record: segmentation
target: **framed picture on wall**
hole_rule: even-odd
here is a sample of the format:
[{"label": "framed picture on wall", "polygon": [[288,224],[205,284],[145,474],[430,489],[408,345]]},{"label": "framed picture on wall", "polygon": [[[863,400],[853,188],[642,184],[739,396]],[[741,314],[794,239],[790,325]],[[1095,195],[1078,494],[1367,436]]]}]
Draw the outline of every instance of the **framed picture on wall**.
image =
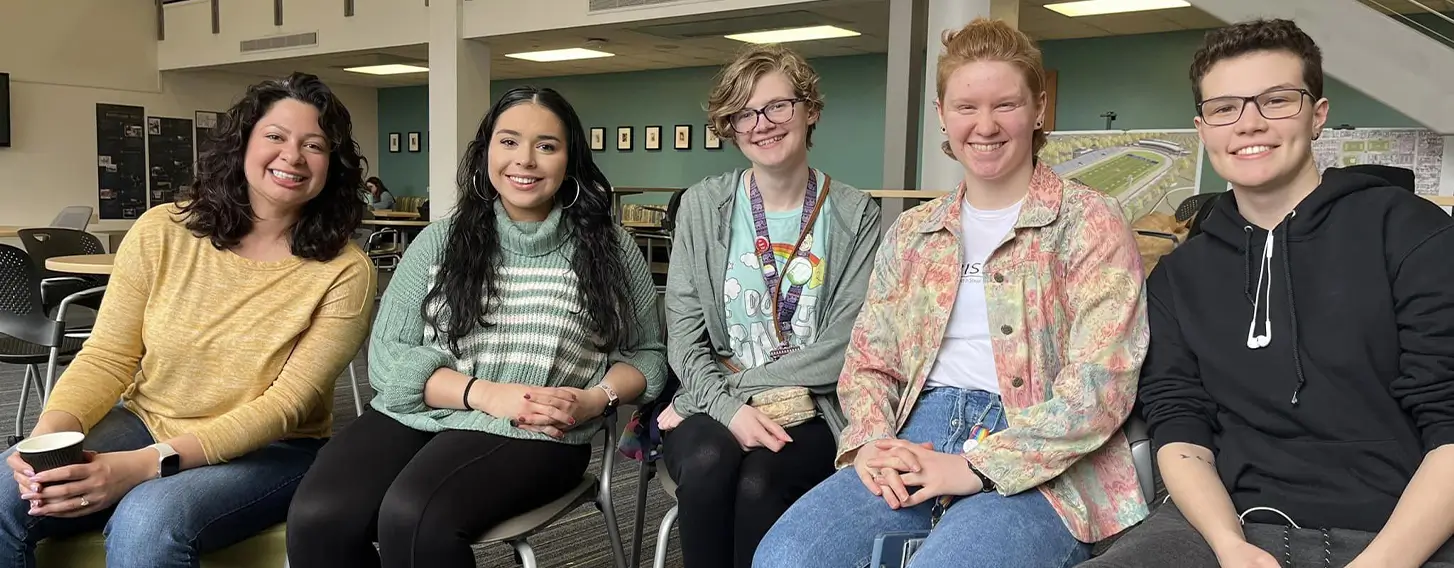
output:
[{"label": "framed picture on wall", "polygon": [[400,133],[389,133],[389,152],[394,153],[399,153],[401,149],[401,137]]},{"label": "framed picture on wall", "polygon": [[590,127],[590,149],[594,151],[601,151],[605,150],[604,139],[604,133],[605,131],[603,127]]},{"label": "framed picture on wall", "polygon": [[679,150],[689,150],[691,147],[691,135],[692,125],[676,125],[674,129],[674,149]]},{"label": "framed picture on wall", "polygon": [[412,153],[416,153],[421,151],[421,134],[418,132],[410,132],[408,135],[408,151]]},{"label": "framed picture on wall", "polygon": [[645,127],[645,136],[644,149],[648,151],[661,150],[661,139],[662,126],[649,126]]},{"label": "framed picture on wall", "polygon": [[704,127],[704,148],[710,150],[717,150],[722,148],[722,144],[721,140],[712,129],[709,124]]},{"label": "framed picture on wall", "polygon": [[617,129],[617,147],[618,151],[632,151],[632,127],[628,126],[619,126]]}]

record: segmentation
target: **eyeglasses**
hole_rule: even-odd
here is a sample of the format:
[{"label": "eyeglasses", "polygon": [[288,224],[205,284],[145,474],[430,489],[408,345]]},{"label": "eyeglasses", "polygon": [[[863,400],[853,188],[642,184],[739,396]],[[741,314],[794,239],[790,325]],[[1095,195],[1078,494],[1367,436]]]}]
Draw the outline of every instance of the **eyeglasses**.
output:
[{"label": "eyeglasses", "polygon": [[1312,94],[1307,89],[1278,89],[1251,96],[1230,96],[1218,97],[1202,101],[1197,105],[1198,113],[1204,123],[1210,126],[1223,126],[1236,123],[1242,116],[1248,102],[1254,102],[1261,116],[1269,120],[1284,119],[1299,115],[1303,105],[1303,95],[1312,98]]},{"label": "eyeglasses", "polygon": [[795,103],[807,101],[801,98],[794,98],[771,102],[761,109],[744,109],[729,116],[730,123],[734,131],[738,133],[746,133],[752,131],[758,126],[760,118],[765,117],[771,124],[780,124],[790,121],[794,115]]}]

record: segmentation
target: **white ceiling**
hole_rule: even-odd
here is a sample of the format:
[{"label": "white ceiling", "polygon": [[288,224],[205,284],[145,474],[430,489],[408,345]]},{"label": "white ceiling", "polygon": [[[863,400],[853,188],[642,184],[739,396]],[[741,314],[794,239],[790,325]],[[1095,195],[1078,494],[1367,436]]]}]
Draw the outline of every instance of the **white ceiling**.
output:
[{"label": "white ceiling", "polygon": [[[793,43],[792,47],[809,58],[887,52],[889,9],[888,0],[827,0],[805,4],[618,25],[576,28],[488,38],[483,40],[491,46],[491,78],[504,79],[588,74],[718,65],[729,61],[744,44],[721,37],[726,33],[803,25],[832,24],[862,33],[857,37]],[[1019,27],[1038,41],[1165,32],[1217,27],[1223,22],[1193,7],[1133,13],[1070,18],[1042,7],[1059,0],[1021,0]],[[280,76],[292,71],[312,72],[328,82],[373,87],[427,84],[427,74],[372,76],[342,71],[346,67],[388,63],[412,63],[427,66],[427,45],[420,45],[226,65],[211,69],[254,76]],[[507,53],[574,47],[596,47],[617,54],[613,57],[565,62],[539,63],[503,57]],[[1404,0],[1378,0],[1384,3]]]}]

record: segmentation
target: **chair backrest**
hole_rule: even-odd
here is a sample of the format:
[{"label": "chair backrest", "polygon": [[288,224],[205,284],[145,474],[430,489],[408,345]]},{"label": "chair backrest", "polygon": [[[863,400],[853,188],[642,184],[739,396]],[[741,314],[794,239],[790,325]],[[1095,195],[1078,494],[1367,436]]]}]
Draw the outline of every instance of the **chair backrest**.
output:
[{"label": "chair backrest", "polygon": [[675,220],[684,192],[685,194],[686,188],[673,192],[668,202],[665,215],[660,224],[663,230],[668,234],[673,234],[675,226]]},{"label": "chair backrest", "polygon": [[43,314],[40,292],[40,279],[30,255],[20,248],[0,243],[0,318],[10,315],[19,316]]},{"label": "chair backrest", "polygon": [[1198,211],[1202,209],[1205,204],[1213,202],[1222,192],[1216,192],[1214,193],[1204,193],[1193,195],[1187,198],[1180,203],[1175,211],[1174,216],[1177,221],[1184,222],[1192,219]]},{"label": "chair backrest", "polygon": [[21,229],[17,232],[27,251],[43,277],[52,277],[58,275],[44,268],[44,264],[47,259],[60,256],[98,254],[104,254],[105,250],[99,239],[93,235],[82,230],[49,227]]},{"label": "chair backrest", "polygon": [[1215,204],[1219,201],[1217,200],[1227,192],[1220,192],[1207,195],[1211,196],[1201,202],[1198,208],[1194,213],[1188,226],[1188,230],[1187,240],[1201,233],[1200,226],[1211,213],[1214,209]]},{"label": "chair backrest", "polygon": [[86,229],[90,222],[93,212],[93,208],[89,206],[67,206],[59,213],[51,223],[51,227],[75,229],[76,230],[82,230]]}]

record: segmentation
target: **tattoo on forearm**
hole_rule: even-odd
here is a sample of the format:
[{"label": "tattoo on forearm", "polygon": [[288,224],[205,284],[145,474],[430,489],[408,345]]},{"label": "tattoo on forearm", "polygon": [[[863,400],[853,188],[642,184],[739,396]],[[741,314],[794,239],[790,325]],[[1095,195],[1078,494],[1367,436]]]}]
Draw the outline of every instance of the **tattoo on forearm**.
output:
[{"label": "tattoo on forearm", "polygon": [[1191,455],[1183,453],[1179,456],[1184,459],[1194,459],[1205,463],[1210,466],[1212,464],[1206,460],[1203,459],[1199,456]]}]

